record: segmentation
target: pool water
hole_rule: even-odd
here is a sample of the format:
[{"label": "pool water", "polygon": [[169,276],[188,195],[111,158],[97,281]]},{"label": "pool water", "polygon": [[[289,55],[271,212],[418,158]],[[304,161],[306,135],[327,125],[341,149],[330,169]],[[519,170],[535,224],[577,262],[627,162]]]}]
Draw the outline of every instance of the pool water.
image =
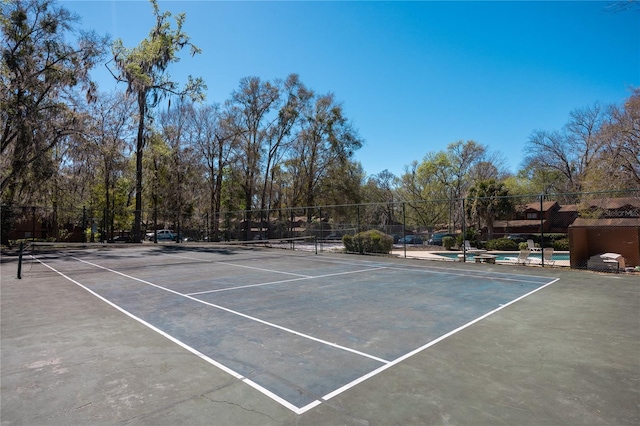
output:
[{"label": "pool water", "polygon": [[[498,261],[502,260],[506,260],[508,258],[517,258],[520,252],[492,252],[487,254],[495,255]],[[570,257],[569,253],[558,253],[554,252],[552,255],[552,259],[555,261],[569,261]],[[447,253],[439,252],[434,254],[455,260],[459,259],[458,258],[459,252],[455,252]],[[531,253],[528,258],[535,259],[541,259],[541,253]],[[467,259],[472,259],[475,255],[470,253],[467,255]]]}]

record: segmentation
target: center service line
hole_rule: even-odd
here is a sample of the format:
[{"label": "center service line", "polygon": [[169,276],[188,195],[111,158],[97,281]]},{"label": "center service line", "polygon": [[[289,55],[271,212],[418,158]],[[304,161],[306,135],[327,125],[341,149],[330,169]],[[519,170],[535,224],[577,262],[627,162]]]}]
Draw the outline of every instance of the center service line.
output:
[{"label": "center service line", "polygon": [[[213,261],[215,263],[224,265],[256,270],[264,272],[270,272],[291,275],[304,278],[313,278],[310,276],[288,272],[286,272],[267,269],[249,266],[236,264],[227,262]],[[212,261],[190,257],[170,254],[162,253],[166,256],[181,258],[191,260],[196,260],[208,263]]]},{"label": "center service line", "polygon": [[477,318],[468,322],[457,328],[419,347],[376,369],[333,391],[321,397],[324,402],[334,397],[376,375],[419,353],[432,346],[492,315],[521,300],[545,288],[558,281],[560,278],[556,278],[551,281],[505,304],[501,305],[497,308],[484,314]]},{"label": "center service line", "polygon": [[218,305],[201,300],[196,298],[156,284],[123,273],[94,263],[71,256],[73,259],[90,265],[125,277],[134,280],[191,300],[199,303],[219,309],[274,328],[326,345],[362,356],[379,362],[385,364],[390,363],[387,360],[359,351],[317,338],[273,323],[268,322],[252,316]]},{"label": "center service line", "polygon": [[44,266],[85,290],[91,294],[129,317],[145,326],[195,355],[233,377],[247,384],[297,414],[301,414],[310,409],[320,404],[322,402],[317,400],[304,407],[300,408],[292,404],[288,401],[256,383],[252,380],[218,362],[199,351],[133,314],[102,296],[81,283],[75,280],[42,261],[34,256],[30,256]]},{"label": "center service line", "polygon": [[381,269],[385,269],[387,267],[377,267],[375,268],[370,268],[363,270],[352,271],[328,274],[316,276],[296,278],[291,279],[287,280],[282,280],[264,283],[259,283],[233,287],[189,293],[184,295],[191,296],[221,292],[256,287],[279,284],[312,279],[330,277],[357,273],[373,271]]}]

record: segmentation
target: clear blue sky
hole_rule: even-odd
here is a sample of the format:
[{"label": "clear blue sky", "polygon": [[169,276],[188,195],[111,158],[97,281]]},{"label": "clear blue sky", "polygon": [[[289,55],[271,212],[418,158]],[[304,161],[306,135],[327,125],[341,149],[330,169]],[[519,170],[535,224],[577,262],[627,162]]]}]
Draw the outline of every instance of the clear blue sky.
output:
[{"label": "clear blue sky", "polygon": [[[243,77],[256,76],[269,81],[296,72],[307,86],[319,93],[333,92],[366,143],[355,155],[370,176],[386,169],[399,176],[413,160],[421,161],[426,153],[444,150],[450,142],[473,139],[502,154],[512,172],[518,171],[526,142],[533,131],[562,129],[572,109],[590,106],[596,102],[621,104],[630,94],[630,87],[640,87],[640,9],[617,13],[605,12],[607,2],[521,2],[437,2],[427,1],[405,2],[306,2],[302,1],[278,2],[202,1],[159,1],[161,11],[186,12],[185,30],[203,53],[191,59],[185,49],[181,61],[168,70],[174,79],[185,82],[188,74],[204,77],[208,87],[207,103],[224,103]],[[81,27],[122,39],[126,47],[133,47],[146,37],[153,23],[149,2],[141,1],[62,1],[58,2],[81,17]],[[104,92],[116,87],[109,75],[102,69],[94,74]]]}]

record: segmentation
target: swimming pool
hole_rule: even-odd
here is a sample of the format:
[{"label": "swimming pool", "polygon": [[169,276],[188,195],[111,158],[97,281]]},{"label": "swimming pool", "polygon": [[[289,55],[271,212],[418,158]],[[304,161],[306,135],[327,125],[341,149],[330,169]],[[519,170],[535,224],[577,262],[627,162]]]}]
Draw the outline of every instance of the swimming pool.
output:
[{"label": "swimming pool", "polygon": [[[495,255],[497,261],[503,261],[508,259],[506,258],[517,258],[519,253],[518,251],[510,252],[495,252],[487,252],[487,254]],[[570,257],[569,252],[554,252],[552,255],[552,260],[557,261],[569,261]],[[459,252],[435,252],[432,254],[443,257],[453,260],[458,260],[458,256],[463,253]],[[541,259],[541,253],[531,253],[529,256],[530,259]],[[471,253],[467,253],[467,260],[472,259],[475,255]]]}]

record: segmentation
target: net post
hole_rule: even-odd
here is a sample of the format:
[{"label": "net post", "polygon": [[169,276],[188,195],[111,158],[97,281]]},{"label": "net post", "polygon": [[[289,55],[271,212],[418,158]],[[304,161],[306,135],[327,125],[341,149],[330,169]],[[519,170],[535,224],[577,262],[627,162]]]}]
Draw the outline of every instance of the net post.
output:
[{"label": "net post", "polygon": [[318,250],[317,237],[315,236],[313,236],[314,240],[315,252],[316,256],[318,254]]},{"label": "net post", "polygon": [[22,265],[23,253],[24,243],[22,240],[19,245],[19,253],[18,264],[17,275],[17,279],[21,279],[22,278],[21,275]]}]

